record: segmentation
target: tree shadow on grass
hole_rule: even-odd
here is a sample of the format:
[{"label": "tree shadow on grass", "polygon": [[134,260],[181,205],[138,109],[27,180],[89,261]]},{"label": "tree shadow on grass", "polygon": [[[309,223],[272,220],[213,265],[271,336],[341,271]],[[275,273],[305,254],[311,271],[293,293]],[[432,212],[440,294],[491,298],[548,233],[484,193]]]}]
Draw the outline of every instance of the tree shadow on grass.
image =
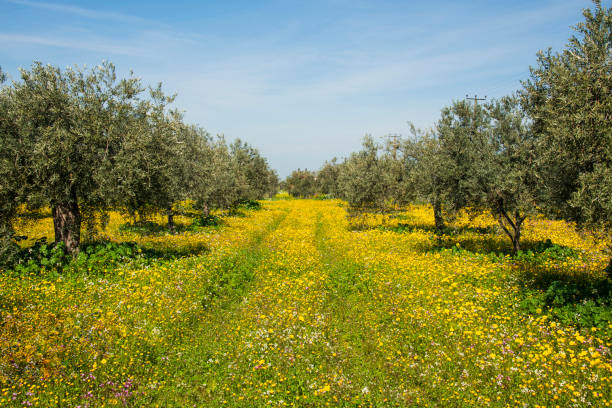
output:
[{"label": "tree shadow on grass", "polygon": [[538,264],[529,264],[523,263],[515,266],[514,278],[519,287],[522,299],[519,304],[520,308],[526,313],[533,314],[546,313],[565,324],[587,328],[596,327],[609,335],[612,331],[609,323],[612,319],[612,280],[608,279],[605,273],[598,273],[587,268],[571,268],[560,265],[554,267]]},{"label": "tree shadow on grass", "polygon": [[429,241],[420,241],[415,248],[423,253],[445,251],[450,251],[458,256],[473,255],[483,255],[494,261],[501,262],[510,269],[507,278],[511,285],[518,287],[521,299],[518,308],[529,314],[547,313],[552,318],[566,324],[584,328],[596,327],[607,334],[612,334],[612,330],[609,324],[612,318],[612,266],[600,271],[595,270],[585,261],[580,262],[581,253],[569,247],[554,244],[549,240],[544,241],[522,240],[520,253],[514,254],[511,243],[504,235],[494,234],[495,227],[487,228],[468,227],[448,229],[441,234],[432,226],[415,223],[406,223],[390,229],[400,233],[424,231],[431,234]]},{"label": "tree shadow on grass", "polygon": [[609,324],[612,319],[612,281],[609,277],[609,272],[602,270],[594,270],[587,260],[582,260],[579,252],[569,247],[554,244],[550,241],[535,241],[525,240],[522,244],[523,249],[516,254],[512,254],[512,246],[502,237],[495,237],[484,235],[472,238],[456,240],[452,237],[442,240],[432,240],[431,245],[421,248],[426,252],[443,251],[454,251],[460,256],[467,254],[482,254],[494,261],[503,261],[505,277],[511,285],[517,287],[520,295],[519,307],[524,313],[537,315],[545,312],[552,318],[568,325],[587,328],[595,327],[610,335],[612,330]]},{"label": "tree shadow on grass", "polygon": [[20,276],[44,274],[50,276],[58,276],[66,274],[105,275],[125,267],[138,269],[149,265],[207,253],[209,249],[202,241],[179,246],[168,243],[150,243],[143,245],[133,242],[96,241],[81,243],[78,254],[71,255],[67,252],[63,243],[49,243],[44,239],[39,239],[31,246],[21,249],[13,261],[4,272]]},{"label": "tree shadow on grass", "polygon": [[142,245],[142,253],[145,258],[151,260],[168,260],[181,258],[204,254],[210,251],[206,244],[202,243],[191,243],[187,245],[176,246],[156,245]]},{"label": "tree shadow on grass", "polygon": [[[380,224],[371,224],[367,222],[367,218],[361,219],[358,217],[349,217],[349,230],[355,231],[374,230],[391,231],[399,233],[424,232],[439,235],[444,235],[453,236],[468,232],[482,234],[493,234],[496,230],[496,226],[485,227],[463,226],[448,226],[440,231],[433,225],[419,221],[401,222],[395,225],[387,225],[386,221]],[[412,221],[412,217],[401,214],[393,214],[386,217],[390,220],[395,219]]]},{"label": "tree shadow on grass", "polygon": [[124,223],[119,226],[119,231],[126,233],[134,233],[140,236],[162,236],[170,234],[174,235],[189,232],[209,231],[221,226],[225,223],[221,217],[214,215],[209,215],[207,216],[194,218],[190,224],[176,222],[174,225],[174,229],[172,229],[166,224],[161,224],[151,221],[138,221],[134,223]]},{"label": "tree shadow on grass", "polygon": [[180,234],[190,230],[191,224],[175,223],[174,230],[170,229],[167,224],[161,224],[151,221],[138,221],[133,223],[128,222],[120,225],[118,230],[121,232],[125,232],[134,233],[141,236],[160,236],[172,233]]},{"label": "tree shadow on grass", "polygon": [[[103,265],[106,264],[111,267],[118,267],[126,265],[132,265],[136,267],[164,261],[168,261],[207,253],[209,249],[205,243],[197,242],[179,246],[175,245],[155,243],[151,243],[139,244],[135,242],[124,242],[118,243],[107,241],[85,242],[81,247],[81,253],[85,253],[90,260],[86,264],[95,261]],[[79,261],[77,256],[75,261]]]},{"label": "tree shadow on grass", "polygon": [[21,212],[17,214],[17,218],[19,218],[25,220],[39,220],[47,218],[51,218],[52,215],[50,211],[36,210],[32,210],[34,211],[29,211]]},{"label": "tree shadow on grass", "polygon": [[504,258],[508,256],[518,257],[527,261],[540,261],[542,257],[552,257],[555,259],[564,259],[568,257],[574,257],[578,254],[570,248],[552,244],[548,241],[522,240],[521,245],[522,249],[518,255],[513,254],[513,248],[509,240],[504,236],[491,233],[485,233],[486,229],[470,228],[462,229],[472,234],[463,237],[458,234],[448,235],[437,235],[433,232],[428,241],[420,242],[416,249],[422,252],[436,252],[444,250],[451,250],[476,254],[484,254],[494,259],[500,258]]},{"label": "tree shadow on grass", "polygon": [[396,226],[390,227],[381,226],[380,229],[388,230],[400,233],[409,232],[424,232],[434,234],[453,236],[468,232],[482,234],[491,234],[495,232],[495,227],[475,227],[471,226],[451,227],[447,227],[440,231],[432,225],[423,223],[400,223]]}]

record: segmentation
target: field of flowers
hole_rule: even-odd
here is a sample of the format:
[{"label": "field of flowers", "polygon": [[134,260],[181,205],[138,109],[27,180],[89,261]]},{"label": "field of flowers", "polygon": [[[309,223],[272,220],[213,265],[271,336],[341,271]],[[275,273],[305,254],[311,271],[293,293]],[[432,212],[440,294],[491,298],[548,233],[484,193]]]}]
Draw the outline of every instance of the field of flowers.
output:
[{"label": "field of flowers", "polygon": [[[284,200],[264,202],[260,211],[245,211],[246,216],[226,217],[222,227],[180,233],[145,236],[118,231],[123,219],[114,213],[104,237],[114,241],[135,241],[144,247],[182,249],[193,255],[159,260],[141,267],[117,266],[102,274],[0,274],[0,406],[83,407],[113,406],[210,407],[295,406],[299,407],[462,406],[598,407],[612,405],[612,323],[600,320],[586,321],[555,312],[555,307],[532,302],[532,297],[545,296],[543,282],[605,282],[606,244],[578,234],[565,223],[540,219],[530,221],[525,230],[525,248],[534,250],[522,257],[510,257],[507,239],[494,231],[494,222],[486,216],[457,219],[448,234],[435,236],[432,209],[417,205],[395,215],[372,215],[349,221],[342,202],[330,200]],[[53,232],[49,218],[22,225],[29,236],[45,236]],[[595,304],[595,317],[607,315]]]}]

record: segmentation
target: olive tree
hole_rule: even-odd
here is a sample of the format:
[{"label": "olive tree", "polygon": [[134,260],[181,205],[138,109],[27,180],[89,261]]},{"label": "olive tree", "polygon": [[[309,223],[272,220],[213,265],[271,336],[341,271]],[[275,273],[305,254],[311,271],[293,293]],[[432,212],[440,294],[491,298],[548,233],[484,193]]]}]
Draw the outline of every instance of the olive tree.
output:
[{"label": "olive tree", "polygon": [[24,196],[23,187],[27,184],[22,169],[24,162],[24,141],[20,138],[15,118],[14,104],[8,87],[2,85],[5,78],[0,68],[0,141],[0,196],[0,267],[10,262],[18,249],[14,242],[14,232],[12,224],[19,202],[19,197]]},{"label": "olive tree", "polygon": [[338,185],[343,198],[347,200],[350,206],[355,210],[384,210],[387,206],[389,197],[385,171],[386,171],[385,160],[380,157],[380,146],[375,142],[371,136],[366,136],[363,141],[361,151],[352,153],[344,162],[342,166],[342,170],[338,177]]},{"label": "olive tree", "polygon": [[118,205],[125,208],[133,217],[137,211],[142,215],[146,210],[166,213],[168,217],[168,228],[174,229],[172,206],[175,201],[185,198],[186,194],[183,181],[185,174],[184,168],[189,160],[186,156],[186,151],[191,140],[184,137],[183,126],[181,115],[175,111],[168,111],[168,106],[173,100],[174,96],[167,96],[161,91],[161,84],[154,88],[149,88],[149,97],[140,101],[135,112],[129,119],[130,126],[123,135],[118,153],[115,158],[110,180]]},{"label": "olive tree", "polygon": [[536,138],[531,128],[531,124],[525,113],[521,108],[516,98],[510,97],[505,97],[487,105],[487,112],[491,121],[490,127],[486,135],[486,143],[482,152],[482,159],[475,164],[475,171],[480,171],[485,181],[481,190],[480,203],[490,210],[504,232],[510,239],[515,253],[520,250],[520,241],[523,223],[527,217],[536,213],[541,190],[538,180],[539,173],[535,164],[536,156],[534,150]]},{"label": "olive tree", "polygon": [[535,137],[529,120],[515,97],[505,97],[483,105],[471,105],[464,101],[458,101],[442,110],[442,116],[437,127],[438,137],[425,136],[408,146],[416,162],[413,167],[415,176],[424,178],[426,182],[421,186],[421,194],[437,200],[451,213],[466,207],[475,211],[489,210],[512,243],[513,253],[519,251],[523,223],[527,217],[535,212],[540,194],[537,181],[538,174],[535,165],[534,147]]},{"label": "olive tree", "polygon": [[386,142],[380,147],[379,163],[382,174],[382,180],[384,187],[384,193],[388,204],[398,206],[405,205],[412,201],[413,197],[412,191],[413,187],[410,182],[408,169],[409,161],[404,159],[405,149],[402,148],[403,143],[398,136],[386,137]]},{"label": "olive tree", "polygon": [[340,164],[336,162],[338,158],[334,158],[328,162],[326,161],[316,174],[315,181],[316,186],[315,189],[317,193],[325,194],[325,195],[336,198],[340,197],[340,194],[338,184],[338,179],[340,171]]},{"label": "olive tree", "polygon": [[479,185],[471,167],[475,161],[479,160],[479,156],[475,148],[477,140],[474,135],[480,135],[486,123],[485,110],[480,106],[471,107],[467,102],[459,101],[441,110],[441,117],[433,129],[425,130],[417,129],[413,124],[409,123],[412,137],[403,141],[402,146],[406,176],[406,183],[409,187],[405,189],[408,199],[428,201],[433,207],[435,227],[439,232],[445,228],[444,212],[450,217],[469,204],[475,201],[473,196]]},{"label": "olive tree", "polygon": [[582,12],[585,20],[576,25],[575,32],[562,52],[554,53],[550,50],[538,53],[537,66],[531,68],[530,78],[524,82],[521,94],[523,106],[533,120],[534,130],[538,136],[538,164],[542,171],[542,183],[546,190],[542,201],[543,207],[552,215],[575,221],[580,225],[611,230],[612,223],[612,85],[612,8],[604,8],[600,1],[594,1],[594,10],[586,9]]},{"label": "olive tree", "polygon": [[284,186],[289,194],[294,197],[306,198],[311,197],[316,193],[316,182],[315,173],[306,169],[296,169],[286,179],[284,182]]},{"label": "olive tree", "polygon": [[433,209],[435,226],[438,231],[442,231],[445,227],[442,206],[442,195],[444,191],[444,181],[449,180],[452,175],[444,165],[445,161],[442,154],[440,141],[433,129],[424,131],[410,124],[412,137],[402,141],[402,146],[404,165],[404,169],[406,173],[405,182],[405,200],[410,201],[422,200],[430,203]]},{"label": "olive tree", "polygon": [[270,184],[275,182],[276,178],[274,172],[270,167],[266,159],[262,157],[259,151],[240,139],[236,139],[230,146],[230,151],[232,159],[234,163],[234,171],[236,175],[245,180],[244,189],[239,192],[239,198],[252,200],[263,199],[274,187]]},{"label": "olive tree", "polygon": [[210,209],[208,201],[208,193],[213,183],[213,140],[206,130],[198,126],[181,123],[179,130],[180,134],[179,138],[183,144],[181,151],[183,158],[183,162],[180,168],[182,175],[180,176],[184,198],[192,200],[196,202],[196,206],[202,210],[206,217]]},{"label": "olive tree", "polygon": [[9,90],[18,134],[21,178],[25,183],[18,199],[33,206],[51,206],[56,242],[63,242],[68,252],[74,253],[78,250],[82,217],[81,206],[98,207],[106,204],[110,172],[134,108],[134,102],[142,89],[136,77],[118,80],[113,65],[108,62],[89,70],[70,68],[62,72],[59,68],[35,62],[29,70],[21,70],[21,81],[13,83]]},{"label": "olive tree", "polygon": [[[583,11],[584,20],[575,26],[575,32],[562,52],[554,53],[550,50],[538,53],[537,66],[531,68],[530,78],[524,82],[521,93],[523,105],[533,119],[539,141],[537,146],[539,157],[538,164],[542,170],[542,183],[546,190],[542,201],[544,209],[554,216],[577,222],[579,227],[602,233],[609,239],[612,229],[612,8],[603,7],[600,0],[595,0],[593,10],[587,9]],[[612,258],[607,268],[608,275],[612,277]]]},{"label": "olive tree", "polygon": [[269,198],[273,198],[279,191],[280,185],[280,180],[278,175],[276,171],[272,169],[269,169],[268,174],[267,188],[268,187],[267,195]]},{"label": "olive tree", "polygon": [[478,105],[473,106],[465,101],[455,101],[449,106],[442,109],[440,119],[437,124],[436,129],[440,144],[440,156],[445,170],[439,179],[442,186],[442,200],[447,211],[455,212],[472,204],[476,201],[474,195],[478,195],[481,188],[486,184],[487,174],[483,172],[474,172],[474,165],[482,159],[483,150],[487,142],[485,136],[489,120],[484,106]]},{"label": "olive tree", "polygon": [[227,209],[233,206],[243,195],[248,189],[248,182],[244,172],[240,171],[238,163],[234,158],[223,136],[219,136],[214,140],[207,136],[205,142],[201,145],[200,154],[197,159],[196,170],[198,174],[193,192],[198,207],[202,208],[204,217],[213,209]]}]

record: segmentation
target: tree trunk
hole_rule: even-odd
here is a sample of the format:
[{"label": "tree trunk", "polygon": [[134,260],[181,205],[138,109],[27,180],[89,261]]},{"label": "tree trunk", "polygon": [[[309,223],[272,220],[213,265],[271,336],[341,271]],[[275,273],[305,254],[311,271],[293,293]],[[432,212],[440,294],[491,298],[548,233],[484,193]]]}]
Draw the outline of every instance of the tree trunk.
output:
[{"label": "tree trunk", "polygon": [[[502,210],[498,215],[498,220],[499,224],[503,230],[508,236],[512,242],[513,250],[513,255],[516,255],[520,249],[520,242],[522,226],[523,221],[526,219],[526,216],[522,216],[517,212],[515,212],[514,217],[514,221],[510,218],[506,212]],[[504,223],[507,222],[508,226]]]},{"label": "tree trunk", "polygon": [[52,208],[55,236],[55,243],[64,242],[66,249],[66,251],[74,256],[78,255],[79,243],[80,245],[81,216],[79,206],[75,199],[74,201],[70,202],[55,203]]},{"label": "tree trunk", "polygon": [[520,223],[516,229],[515,227],[514,235],[512,238],[513,249],[513,253],[516,254],[520,251],[520,246],[521,228]]},{"label": "tree trunk", "polygon": [[135,211],[132,207],[128,207],[128,213],[132,223],[132,225],[135,225],[136,221],[136,209]]},{"label": "tree trunk", "polygon": [[435,199],[433,203],[435,227],[438,232],[442,231],[445,227],[444,220],[442,214],[441,204],[440,204],[439,200]]},{"label": "tree trunk", "polygon": [[173,233],[175,233],[175,227],[173,215],[174,215],[172,209],[168,209],[167,212],[168,223],[167,223],[169,230]]}]

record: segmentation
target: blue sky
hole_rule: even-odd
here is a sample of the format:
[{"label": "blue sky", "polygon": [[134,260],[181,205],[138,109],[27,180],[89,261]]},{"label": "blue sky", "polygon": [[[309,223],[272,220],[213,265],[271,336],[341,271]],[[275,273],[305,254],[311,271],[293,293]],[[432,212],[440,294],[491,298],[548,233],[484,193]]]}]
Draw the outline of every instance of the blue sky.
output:
[{"label": "blue sky", "polygon": [[167,92],[179,94],[174,106],[184,111],[187,122],[200,124],[212,134],[223,133],[228,139],[241,138],[259,149],[283,178],[296,168],[318,169],[325,160],[357,150],[364,135],[408,134],[407,120],[425,128],[434,124],[442,107],[467,95],[499,97],[521,87],[519,81],[528,77],[529,65],[535,65],[537,50],[549,48],[561,50],[572,33],[571,26],[582,20],[582,9],[592,6],[587,0],[529,1],[362,1],[358,0],[264,1],[103,1],[56,1],[0,0],[0,67],[13,78],[18,78],[18,67],[29,67],[34,59],[59,66],[99,64],[101,60],[111,60],[123,76],[131,69],[148,85],[162,81]]}]

